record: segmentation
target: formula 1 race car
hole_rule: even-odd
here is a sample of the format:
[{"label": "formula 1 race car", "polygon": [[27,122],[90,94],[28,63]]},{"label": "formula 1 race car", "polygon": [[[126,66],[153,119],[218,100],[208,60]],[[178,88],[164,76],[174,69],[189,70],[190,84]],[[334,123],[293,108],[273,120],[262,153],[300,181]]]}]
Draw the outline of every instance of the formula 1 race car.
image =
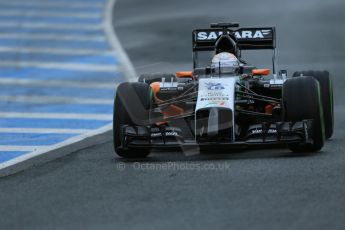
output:
[{"label": "formula 1 race car", "polygon": [[[114,106],[114,145],[116,153],[120,156],[127,158],[136,157],[146,157],[152,149],[161,148],[180,148],[186,151],[193,149],[200,151],[207,151],[215,148],[229,151],[234,148],[253,147],[272,145],[286,146],[294,152],[317,152],[324,146],[325,140],[331,138],[333,131],[333,93],[331,80],[328,71],[307,71],[297,72],[288,78],[286,70],[282,70],[277,74],[275,64],[276,36],[275,28],[239,28],[239,23],[215,23],[208,29],[198,29],[193,31],[193,71],[173,74],[152,74],[139,76],[138,82],[128,82],[118,85]],[[242,58],[242,50],[261,50],[269,49],[273,51],[273,75],[270,69],[259,69],[246,63]]]}]

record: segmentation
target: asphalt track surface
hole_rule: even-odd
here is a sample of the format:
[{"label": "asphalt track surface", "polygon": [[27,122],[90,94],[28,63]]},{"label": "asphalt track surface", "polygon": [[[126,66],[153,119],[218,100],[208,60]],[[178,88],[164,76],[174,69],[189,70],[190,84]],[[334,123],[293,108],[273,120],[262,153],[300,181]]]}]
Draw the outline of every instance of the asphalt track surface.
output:
[{"label": "asphalt track surface", "polygon": [[[344,108],[343,102],[345,81],[343,74],[345,35],[343,28],[345,3],[339,0],[329,1],[277,1],[273,0],[251,1],[178,1],[163,2],[158,0],[143,1],[139,0],[119,0],[115,8],[115,25],[118,35],[139,73],[190,68],[191,32],[193,28],[207,26],[209,22],[229,20],[239,21],[245,26],[276,25],[278,29],[279,64],[281,68],[287,67],[290,71],[304,69],[327,69],[331,71],[335,85],[336,127],[334,138],[327,143],[322,152],[312,155],[294,155],[283,149],[260,150],[224,155],[199,156],[187,158],[180,153],[155,153],[144,162],[137,163],[122,160],[114,156],[111,142],[82,150],[69,156],[0,180],[0,229],[117,229],[194,229],[345,229],[345,197]],[[264,65],[262,57],[253,55],[252,59],[259,66]],[[200,169],[187,170],[194,165]],[[209,170],[214,166],[219,170]]]}]

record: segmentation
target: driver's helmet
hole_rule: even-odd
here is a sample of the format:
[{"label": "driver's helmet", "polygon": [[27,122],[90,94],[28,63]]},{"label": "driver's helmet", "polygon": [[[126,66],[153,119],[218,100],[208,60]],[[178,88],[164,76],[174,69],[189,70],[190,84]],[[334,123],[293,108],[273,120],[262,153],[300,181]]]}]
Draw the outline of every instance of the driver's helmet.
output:
[{"label": "driver's helmet", "polygon": [[211,66],[217,74],[218,73],[228,73],[233,74],[238,73],[240,65],[240,63],[239,61],[234,54],[226,52],[221,52],[213,57]]}]

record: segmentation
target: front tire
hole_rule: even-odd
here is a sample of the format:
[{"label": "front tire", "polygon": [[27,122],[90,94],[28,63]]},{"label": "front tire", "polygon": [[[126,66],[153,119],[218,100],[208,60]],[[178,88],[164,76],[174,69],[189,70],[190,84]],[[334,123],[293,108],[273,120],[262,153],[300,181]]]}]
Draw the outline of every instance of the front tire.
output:
[{"label": "front tire", "polygon": [[123,125],[136,126],[147,125],[149,120],[149,114],[151,102],[151,90],[150,86],[144,83],[130,83],[126,82],[121,84],[118,86],[114,103],[113,131],[114,143],[114,149],[117,154],[118,155],[125,158],[143,158],[149,155],[150,150],[134,149],[125,149],[121,148],[123,143],[122,142],[122,132],[121,128]]},{"label": "front tire", "polygon": [[311,135],[313,142],[312,144],[297,144],[289,145],[289,148],[294,152],[316,152],[320,150],[323,146],[325,141],[324,124],[322,103],[321,98],[319,82],[312,77],[299,77],[297,78],[288,79],[283,86],[283,96],[284,114],[283,120],[289,122],[298,122],[307,119],[313,119],[313,127]]},{"label": "front tire", "polygon": [[332,137],[334,130],[334,110],[333,91],[333,87],[329,72],[327,71],[303,71],[299,72],[295,72],[292,77],[307,76],[311,76],[317,80],[319,82],[320,86],[321,94],[321,98],[323,106],[323,110],[325,127],[325,133],[326,139],[328,139]]}]

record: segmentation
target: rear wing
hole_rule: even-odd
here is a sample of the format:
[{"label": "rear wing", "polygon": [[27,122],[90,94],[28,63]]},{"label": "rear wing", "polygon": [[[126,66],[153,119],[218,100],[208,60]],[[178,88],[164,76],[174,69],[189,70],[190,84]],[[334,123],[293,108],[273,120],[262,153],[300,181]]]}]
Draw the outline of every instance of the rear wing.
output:
[{"label": "rear wing", "polygon": [[[240,50],[272,49],[276,49],[276,32],[275,27],[266,27],[264,28],[241,28],[237,30],[228,30],[228,33],[233,35],[236,39],[236,42]],[[223,30],[219,28],[214,28],[212,29],[198,29],[193,31],[193,51],[211,51],[215,49],[215,43],[218,37],[223,34]]]},{"label": "rear wing", "polygon": [[226,31],[234,37],[237,45],[240,50],[273,50],[272,62],[273,66],[273,75],[276,76],[276,31],[275,27],[249,28],[241,28],[236,30],[228,29],[231,27],[238,27],[238,24],[228,23],[220,23],[211,25],[211,29],[197,29],[193,31],[193,65],[194,69],[198,67],[198,51],[214,51],[217,39]]}]

